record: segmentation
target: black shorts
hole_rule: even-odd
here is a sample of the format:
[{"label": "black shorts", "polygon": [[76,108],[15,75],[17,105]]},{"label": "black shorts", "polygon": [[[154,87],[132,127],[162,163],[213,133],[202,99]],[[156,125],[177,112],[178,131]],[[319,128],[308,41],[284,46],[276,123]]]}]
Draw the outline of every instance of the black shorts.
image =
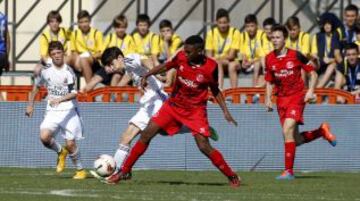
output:
[{"label": "black shorts", "polygon": [[112,78],[114,74],[112,73],[113,74],[108,74],[102,66],[101,68],[96,71],[95,74],[96,75],[100,76],[103,79],[101,83],[105,85],[110,85],[111,81]]}]

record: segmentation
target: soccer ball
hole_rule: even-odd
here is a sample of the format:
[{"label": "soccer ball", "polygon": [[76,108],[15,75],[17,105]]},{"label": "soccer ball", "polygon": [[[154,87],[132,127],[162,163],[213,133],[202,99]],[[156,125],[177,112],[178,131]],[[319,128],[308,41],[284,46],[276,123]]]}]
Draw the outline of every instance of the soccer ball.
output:
[{"label": "soccer ball", "polygon": [[94,162],[94,168],[96,172],[99,176],[105,177],[109,176],[115,171],[116,163],[113,157],[109,155],[105,154],[101,154]]}]

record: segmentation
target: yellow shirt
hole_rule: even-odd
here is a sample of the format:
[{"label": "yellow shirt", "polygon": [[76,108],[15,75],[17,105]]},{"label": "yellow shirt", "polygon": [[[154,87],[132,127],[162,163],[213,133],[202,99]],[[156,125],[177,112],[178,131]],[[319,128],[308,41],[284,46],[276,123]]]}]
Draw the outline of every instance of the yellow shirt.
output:
[{"label": "yellow shirt", "polygon": [[40,55],[44,57],[47,57],[48,55],[48,51],[49,43],[53,41],[59,41],[63,44],[65,52],[67,52],[68,46],[68,42],[70,39],[71,32],[68,30],[62,27],[60,27],[58,34],[55,34],[48,29],[43,32],[40,37]]},{"label": "yellow shirt", "polygon": [[169,58],[181,47],[182,43],[182,39],[177,34],[173,34],[171,39],[171,43],[169,47],[168,46],[170,54],[171,55],[167,55],[167,52],[165,42],[163,38],[161,36],[160,39],[158,47],[160,48],[159,53],[160,51],[159,59],[162,60],[167,60]]},{"label": "yellow shirt", "polygon": [[89,52],[92,54],[98,53],[102,51],[103,47],[103,33],[94,28],[91,28],[88,34],[84,35],[79,29],[75,30],[72,34],[71,41],[71,51],[74,51],[80,54],[85,52]]},{"label": "yellow shirt", "polygon": [[270,53],[270,52],[274,50],[274,48],[271,40],[269,40],[265,32],[263,32],[262,36],[261,45],[264,56],[265,56]]},{"label": "yellow shirt", "polygon": [[309,34],[304,32],[300,32],[299,35],[298,39],[295,41],[291,41],[289,36],[286,41],[286,47],[289,48],[299,51],[306,56],[308,56],[310,52],[310,36]]},{"label": "yellow shirt", "polygon": [[245,59],[245,58],[250,61],[258,60],[265,55],[261,47],[261,39],[263,31],[261,30],[257,30],[257,32],[254,38],[252,39],[251,40],[247,32],[244,32],[241,34],[240,51],[244,58],[241,59]]},{"label": "yellow shirt", "polygon": [[114,47],[118,47],[122,51],[125,56],[129,54],[137,52],[136,51],[136,46],[134,41],[131,35],[126,34],[123,40],[116,35],[116,33],[110,33],[106,38],[103,47],[103,51],[107,48]]},{"label": "yellow shirt", "polygon": [[230,27],[228,33],[225,35],[220,33],[219,29],[216,27],[208,31],[206,38],[206,43],[205,48],[207,51],[211,51],[214,53],[214,57],[217,58],[223,57],[227,55],[231,49],[239,50],[240,48],[239,43],[240,45],[240,31],[233,27]]},{"label": "yellow shirt", "polygon": [[159,53],[160,48],[159,47],[159,38],[155,33],[151,32],[150,32],[144,37],[143,37],[137,32],[133,34],[133,38],[136,45],[136,52],[141,55],[142,59],[146,59],[150,57],[152,55],[158,55]]}]

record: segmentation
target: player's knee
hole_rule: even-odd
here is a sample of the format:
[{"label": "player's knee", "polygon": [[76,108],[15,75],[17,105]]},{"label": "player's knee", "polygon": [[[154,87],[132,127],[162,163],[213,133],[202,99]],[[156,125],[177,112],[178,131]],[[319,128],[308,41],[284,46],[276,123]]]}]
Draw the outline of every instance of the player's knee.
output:
[{"label": "player's knee", "polygon": [[51,137],[52,138],[50,134],[49,136],[49,134],[45,132],[41,132],[39,137],[43,145],[46,146],[50,145],[51,141]]}]

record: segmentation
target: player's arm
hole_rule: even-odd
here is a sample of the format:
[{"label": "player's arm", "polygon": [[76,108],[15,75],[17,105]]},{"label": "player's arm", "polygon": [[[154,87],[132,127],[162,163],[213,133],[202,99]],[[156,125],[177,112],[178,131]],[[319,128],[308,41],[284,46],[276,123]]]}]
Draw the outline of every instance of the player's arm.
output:
[{"label": "player's arm", "polygon": [[265,100],[265,104],[268,112],[272,112],[273,110],[272,101],[273,85],[271,82],[267,81],[266,80],[266,85]]},{"label": "player's arm", "polygon": [[213,73],[213,81],[211,85],[210,84],[210,89],[217,102],[222,110],[224,114],[225,119],[230,123],[234,124],[236,126],[239,124],[234,119],[228,109],[223,95],[220,90],[218,86],[217,80],[218,80],[218,70],[217,66]]},{"label": "player's arm", "polygon": [[315,98],[314,94],[315,88],[317,81],[318,76],[314,69],[314,64],[310,61],[302,54],[299,52],[297,52],[297,57],[299,61],[303,64],[302,67],[309,75],[309,87],[306,93],[304,100],[306,102],[313,101]]},{"label": "player's arm", "polygon": [[273,111],[272,100],[273,89],[274,83],[273,85],[274,79],[274,77],[272,73],[270,68],[269,67],[269,61],[268,57],[265,57],[265,77],[266,86],[265,93],[265,105],[267,109],[268,112],[272,112]]},{"label": "player's arm", "polygon": [[147,78],[152,75],[156,75],[161,73],[167,71],[166,63],[158,65],[151,69],[142,77],[141,82],[141,86],[143,90],[144,88],[144,91],[147,84]]},{"label": "player's arm", "polygon": [[74,82],[68,85],[68,91],[69,93],[64,96],[54,99],[50,100],[49,104],[53,107],[58,105],[62,102],[71,101],[69,100],[75,99],[77,95],[77,91],[75,90],[75,86]]},{"label": "player's arm", "polygon": [[35,97],[39,90],[39,87],[36,83],[35,85],[34,83],[33,88],[30,95],[29,100],[28,107],[27,105],[25,115],[31,118],[33,114],[34,108],[34,103]]}]

